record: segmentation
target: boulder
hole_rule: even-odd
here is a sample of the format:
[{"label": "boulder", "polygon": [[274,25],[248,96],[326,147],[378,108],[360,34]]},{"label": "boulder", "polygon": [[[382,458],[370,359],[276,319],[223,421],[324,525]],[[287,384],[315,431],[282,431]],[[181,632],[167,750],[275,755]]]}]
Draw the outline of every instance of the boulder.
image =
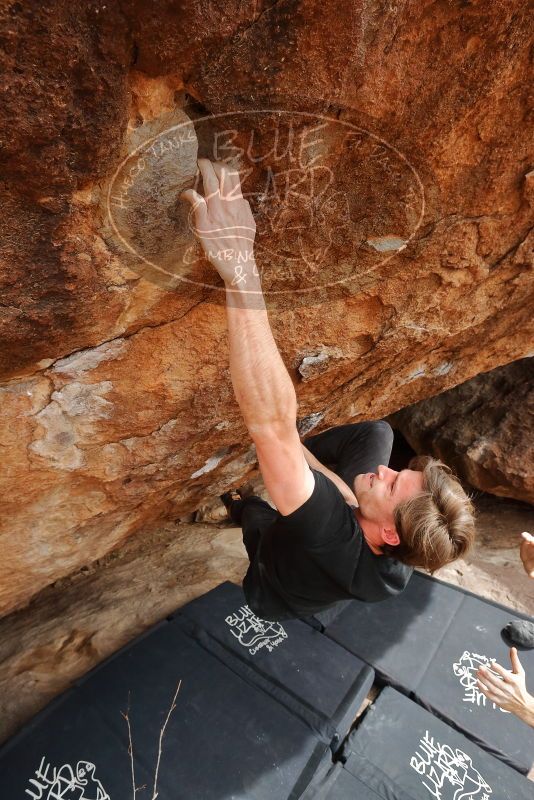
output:
[{"label": "boulder", "polygon": [[0,283],[1,508],[0,615],[24,607],[39,590],[118,549],[153,523],[188,516],[233,485],[243,484],[257,463],[231,387],[223,283],[198,248],[180,190],[200,184],[194,161],[199,154],[236,166],[257,221],[257,257],[273,332],[299,398],[299,431],[319,430],[339,423],[377,418],[442,392],[482,372],[527,355],[532,339],[532,206],[534,173],[529,171],[528,72],[531,29],[528,10],[520,0],[483,5],[363,5],[287,0],[146,3],[136,0],[104,4],[57,0],[43,4],[4,3],[0,11],[0,169]]},{"label": "boulder", "polygon": [[434,397],[407,407],[389,417],[390,424],[400,430],[411,446],[418,454],[429,453],[449,464],[463,481],[478,489],[502,497],[510,497],[530,503],[534,503],[534,465],[532,455],[534,408],[534,376],[532,356],[479,375]]}]

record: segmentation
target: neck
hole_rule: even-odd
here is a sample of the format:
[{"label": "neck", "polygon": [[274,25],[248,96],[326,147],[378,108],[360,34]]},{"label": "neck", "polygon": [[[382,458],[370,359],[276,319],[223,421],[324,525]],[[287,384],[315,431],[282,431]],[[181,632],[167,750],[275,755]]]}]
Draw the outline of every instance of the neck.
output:
[{"label": "neck", "polygon": [[359,508],[355,508],[353,512],[362,530],[365,541],[373,553],[377,555],[383,555],[383,553],[379,543],[381,542],[379,532],[375,524],[364,518]]}]

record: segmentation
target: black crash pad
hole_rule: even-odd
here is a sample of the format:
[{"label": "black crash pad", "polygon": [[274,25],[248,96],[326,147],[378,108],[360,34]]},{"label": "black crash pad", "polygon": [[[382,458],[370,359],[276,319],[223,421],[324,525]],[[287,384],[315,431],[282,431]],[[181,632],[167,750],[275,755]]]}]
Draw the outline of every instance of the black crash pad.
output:
[{"label": "black crash pad", "polygon": [[[503,800],[532,800],[534,784],[480,748],[407,697],[388,687],[384,689],[374,704],[369,709],[360,726],[351,733],[344,747],[344,769],[378,797],[387,800]],[[330,800],[340,800],[351,795],[337,794],[335,784],[326,796]]]},{"label": "black crash pad", "polygon": [[[340,769],[335,781],[329,789],[327,793],[316,795],[317,800],[348,800],[380,800],[381,796],[350,773],[345,769]],[[309,795],[309,800],[313,800],[313,796]]]},{"label": "black crash pad", "polygon": [[[324,774],[316,776],[303,795],[301,800],[380,800],[381,796],[345,769],[342,763],[338,761],[332,765]],[[387,800],[391,800],[388,794]]]},{"label": "black crash pad", "polygon": [[299,620],[272,622],[260,620],[248,607],[242,589],[234,584],[226,582],[183,607],[173,618],[186,625],[189,620],[189,633],[220,658],[232,669],[286,707],[330,743],[334,752],[348,731],[373,682],[374,670],[345,649]]},{"label": "black crash pad", "polygon": [[[94,669],[73,688],[52,703],[0,750],[0,785],[2,798],[85,800],[120,800],[134,796],[129,746],[128,716],[131,734],[136,787],[146,786],[135,798],[152,798],[161,732],[165,724],[157,782],[158,800],[222,800],[266,800],[299,799],[314,776],[332,765],[329,745],[281,704],[228,668],[225,664],[188,635],[177,622],[163,622]],[[178,686],[174,708],[170,708]]]},{"label": "black crash pad", "polygon": [[[481,664],[490,665],[491,658],[510,670],[509,646],[502,641],[500,630],[511,618],[511,612],[471,596],[466,595],[453,621],[443,634],[438,647],[423,677],[414,690],[414,698],[424,706],[464,733],[476,743],[520,772],[527,773],[534,763],[534,730],[515,716],[502,710],[488,699],[478,690],[475,673]],[[534,694],[534,650],[518,654],[526,671],[526,681],[530,692]]]},{"label": "black crash pad", "polygon": [[[476,688],[475,673],[479,665],[493,659],[510,669],[509,648],[501,636],[501,630],[508,620],[529,618],[516,612],[440,581],[415,572],[402,595],[377,603],[364,603],[353,601],[341,608],[340,612],[324,626],[324,634],[374,667],[379,680],[404,692],[460,730],[485,749],[522,773],[528,773],[534,760],[534,730],[511,714],[507,714],[491,703]],[[534,650],[525,650],[519,654],[527,676],[527,688],[534,694]]]}]

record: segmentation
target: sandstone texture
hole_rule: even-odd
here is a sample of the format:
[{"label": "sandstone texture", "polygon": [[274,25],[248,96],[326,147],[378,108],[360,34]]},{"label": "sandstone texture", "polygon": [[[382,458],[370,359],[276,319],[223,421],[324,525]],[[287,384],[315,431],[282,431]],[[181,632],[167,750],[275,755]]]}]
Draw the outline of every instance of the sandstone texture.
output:
[{"label": "sandstone texture", "polygon": [[229,373],[225,307],[221,280],[199,251],[179,191],[200,184],[194,161],[200,154],[236,165],[257,221],[257,255],[274,335],[297,391],[301,434],[344,422],[378,418],[455,386],[480,373],[528,355],[532,339],[533,173],[529,108],[531,26],[527,6],[519,0],[478,3],[343,3],[321,0],[199,3],[195,0],[24,3],[6,0],[0,10],[0,395],[1,418],[0,616],[24,607],[39,591],[144,534],[151,525],[189,515],[232,485],[243,483],[255,468],[255,455],[235,401]]},{"label": "sandstone texture", "polygon": [[465,483],[489,493],[534,503],[534,363],[530,357],[480,375],[433,398],[419,402],[392,415],[388,421],[401,431],[416,453],[431,453],[450,465]]}]

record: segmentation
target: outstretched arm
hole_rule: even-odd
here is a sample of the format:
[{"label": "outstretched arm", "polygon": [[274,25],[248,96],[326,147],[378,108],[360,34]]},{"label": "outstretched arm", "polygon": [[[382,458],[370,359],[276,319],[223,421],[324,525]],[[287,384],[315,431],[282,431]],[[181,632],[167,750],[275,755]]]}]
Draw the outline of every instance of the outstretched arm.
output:
[{"label": "outstretched arm", "polygon": [[279,352],[270,327],[253,250],[256,227],[249,203],[242,197],[239,174],[222,164],[199,158],[198,164],[203,178],[205,198],[189,188],[182,195],[193,207],[196,233],[208,258],[223,279],[226,293],[231,379],[244,421],[255,444],[260,469],[266,488],[280,513],[288,516],[311,496],[315,485],[314,476],[304,457],[296,425],[297,399],[293,384]]}]

